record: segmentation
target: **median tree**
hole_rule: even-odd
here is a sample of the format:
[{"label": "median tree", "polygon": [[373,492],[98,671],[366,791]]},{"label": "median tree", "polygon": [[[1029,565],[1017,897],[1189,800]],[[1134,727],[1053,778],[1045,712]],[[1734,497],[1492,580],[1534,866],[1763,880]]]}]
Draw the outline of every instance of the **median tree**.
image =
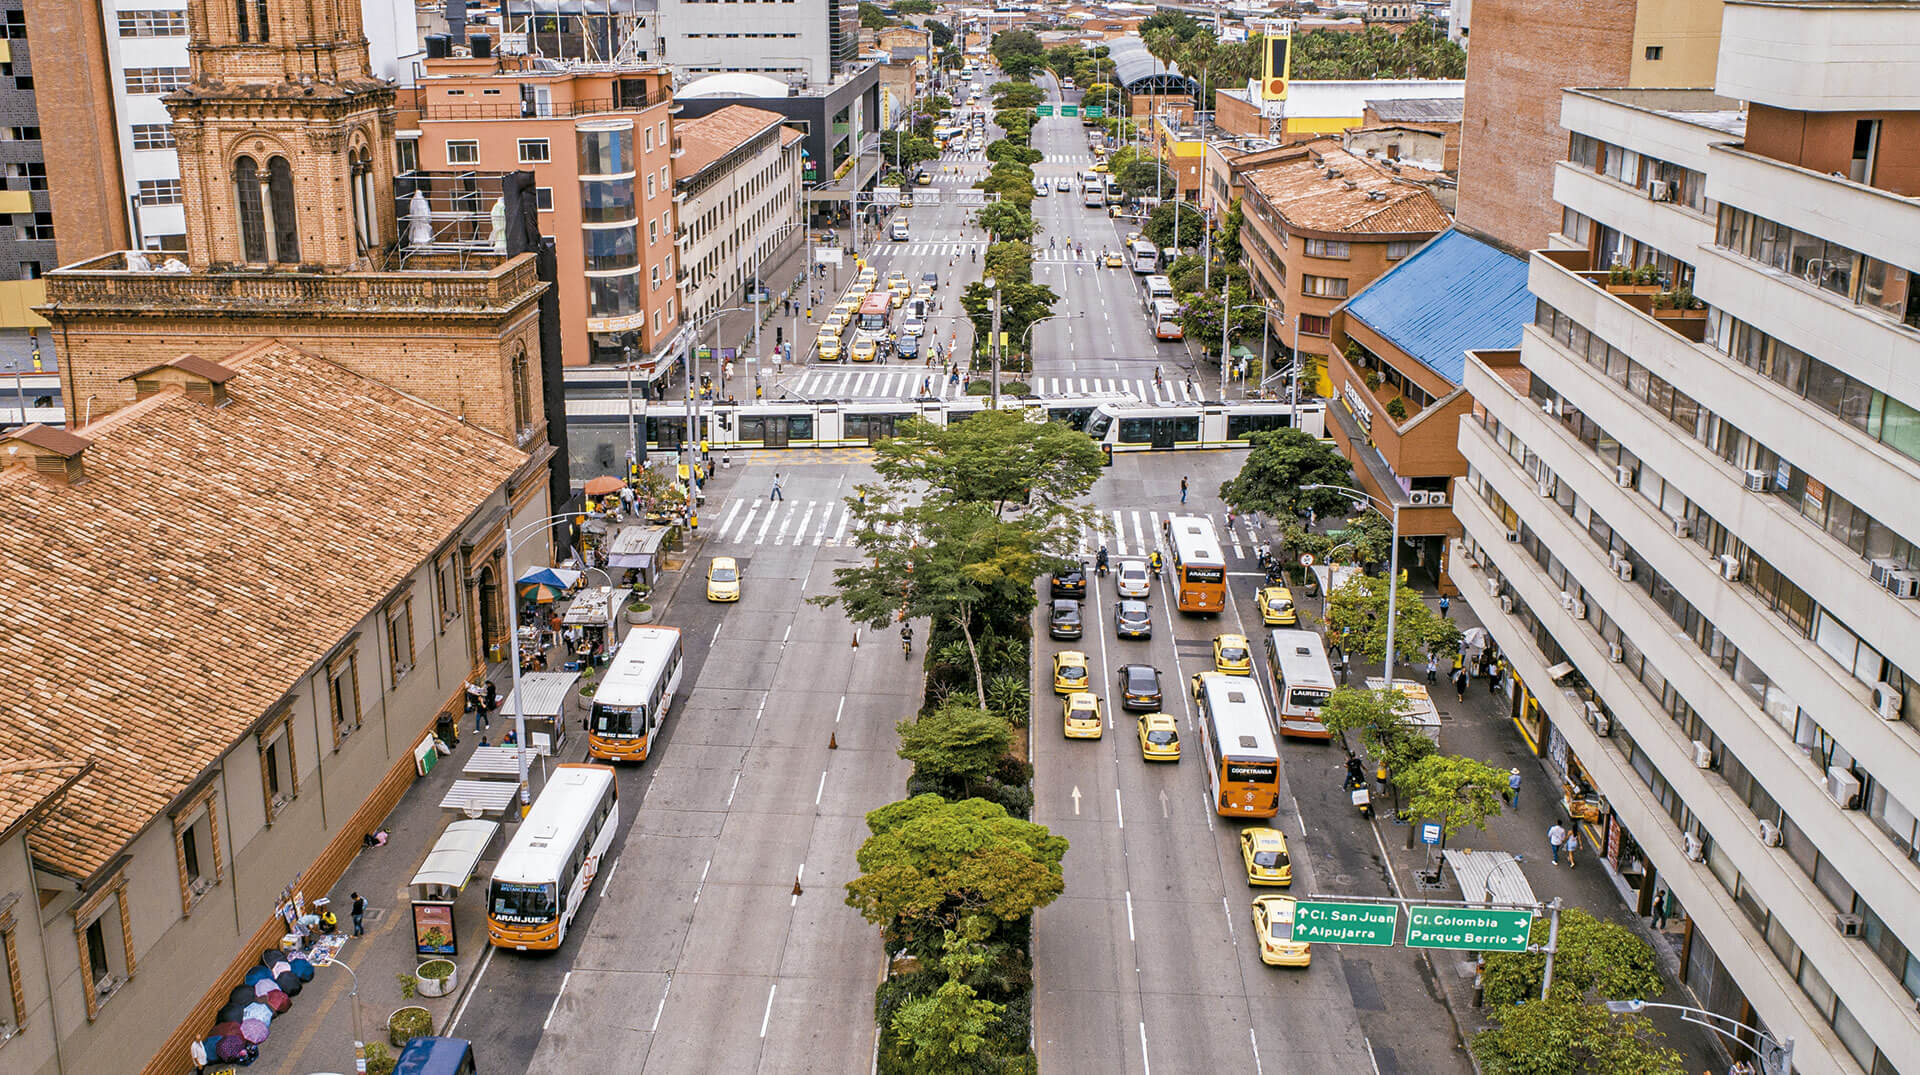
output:
[{"label": "median tree", "polygon": [[951,700],[928,714],[898,723],[899,756],[913,763],[915,779],[928,781],[943,795],[956,799],[976,796],[978,788],[997,773],[1013,739],[1012,728],[1004,718],[985,710]]},{"label": "median tree", "polygon": [[1391,618],[1389,612],[1387,581],[1383,575],[1356,575],[1329,594],[1325,616],[1328,637],[1338,640],[1343,649],[1376,663],[1385,661],[1388,624],[1393,623],[1393,646],[1396,663],[1410,665],[1432,654],[1447,659],[1459,653],[1463,636],[1458,625],[1425,605],[1419,594],[1400,580]]},{"label": "median tree", "polygon": [[866,815],[871,834],[855,855],[861,874],[847,885],[847,903],[872,924],[912,937],[938,937],[951,928],[979,933],[978,918],[995,927],[1021,918],[1057,899],[1064,889],[1061,862],[1069,844],[1043,826],[1010,816],[1002,806],[976,798],[952,803],[938,795],[924,794],[883,806]]},{"label": "median tree", "polygon": [[[1035,232],[1035,225],[1032,215],[1003,191],[1003,200],[995,202],[982,208],[978,215],[979,225],[994,236],[996,240],[1029,240]],[[1033,196],[1030,183],[1022,188],[1029,199]]]},{"label": "median tree", "polygon": [[1534,998],[1516,1006],[1489,1007],[1488,1015],[1495,1025],[1474,1035],[1470,1047],[1484,1075],[1684,1075],[1686,1067],[1679,1053],[1664,1045],[1664,1035],[1643,1015],[1616,1015],[1600,1005]]},{"label": "median tree", "polygon": [[1328,490],[1301,490],[1303,484],[1351,485],[1353,476],[1350,464],[1330,445],[1296,428],[1254,434],[1251,438],[1252,447],[1236,476],[1221,484],[1220,496],[1239,512],[1262,512],[1282,519],[1311,509],[1326,517],[1352,508],[1351,496]]},{"label": "median tree", "polygon": [[888,1058],[898,1061],[901,1068],[925,1075],[971,1075],[982,1070],[1004,1070],[1005,1063],[1014,1058],[990,1056],[995,1033],[1006,1006],[983,998],[967,981],[989,961],[980,944],[954,930],[947,930],[938,969],[947,979],[932,992],[907,999],[896,1009],[887,1025],[894,1039]]}]

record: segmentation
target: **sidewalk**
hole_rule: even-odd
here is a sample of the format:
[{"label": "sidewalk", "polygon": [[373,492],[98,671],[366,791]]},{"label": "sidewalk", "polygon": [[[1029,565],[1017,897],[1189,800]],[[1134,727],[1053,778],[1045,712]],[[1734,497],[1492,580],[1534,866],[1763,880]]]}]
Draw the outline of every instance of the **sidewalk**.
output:
[{"label": "sidewalk", "polygon": [[[1657,934],[1623,902],[1619,883],[1584,829],[1577,867],[1555,866],[1544,835],[1555,822],[1570,825],[1551,771],[1508,718],[1507,695],[1491,693],[1484,678],[1471,681],[1464,704],[1458,701],[1443,661],[1441,680],[1430,689],[1441,719],[1441,749],[1447,753],[1470,756],[1500,768],[1519,768],[1522,778],[1518,807],[1510,805],[1482,831],[1468,827],[1450,843],[1454,850],[1505,850],[1516,858],[1538,901],[1561,899],[1563,908],[1579,908],[1601,919],[1625,925],[1654,947],[1669,982],[1662,1000],[1674,1003],[1692,1003],[1678,983],[1677,920],[1672,934]],[[1390,809],[1377,810],[1374,823],[1392,863],[1399,888],[1407,898],[1459,899],[1461,894],[1449,871],[1437,890],[1420,885],[1416,875],[1428,867],[1427,848],[1419,843],[1408,849],[1408,826],[1394,819]],[[1426,955],[1463,1042],[1490,1024],[1473,1000],[1473,953],[1431,949]],[[1728,1063],[1709,1032],[1681,1021],[1676,1012],[1648,1013],[1690,1072],[1725,1071]],[[1465,603],[1455,599],[1448,614],[1464,629],[1480,625]],[[1424,680],[1424,662],[1396,666],[1395,678]],[[1352,682],[1380,673],[1379,666],[1354,662]],[[1322,598],[1307,599],[1317,618],[1324,609]],[[1437,594],[1421,593],[1424,600],[1437,610]]]}]

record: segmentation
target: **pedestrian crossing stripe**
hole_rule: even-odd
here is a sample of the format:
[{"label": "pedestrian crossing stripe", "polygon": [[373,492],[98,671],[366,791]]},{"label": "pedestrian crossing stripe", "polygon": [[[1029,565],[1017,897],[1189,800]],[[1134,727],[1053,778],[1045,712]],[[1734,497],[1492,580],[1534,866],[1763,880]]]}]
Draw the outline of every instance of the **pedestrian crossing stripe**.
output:
[{"label": "pedestrian crossing stripe", "polygon": [[[707,518],[717,520],[707,524],[709,544],[772,547],[847,547],[855,545],[850,507],[846,500],[774,499],[761,495],[731,498]],[[1235,516],[1231,526],[1225,513],[1164,512],[1148,510],[1104,509],[1099,512],[1100,528],[1082,526],[1076,547],[1065,555],[1089,563],[1104,544],[1111,557],[1144,556],[1161,549],[1162,526],[1175,515],[1197,515],[1212,521],[1223,541],[1223,549],[1239,560],[1256,560],[1261,539],[1256,528],[1245,516]],[[881,528],[890,537],[905,536],[900,523]]]}]

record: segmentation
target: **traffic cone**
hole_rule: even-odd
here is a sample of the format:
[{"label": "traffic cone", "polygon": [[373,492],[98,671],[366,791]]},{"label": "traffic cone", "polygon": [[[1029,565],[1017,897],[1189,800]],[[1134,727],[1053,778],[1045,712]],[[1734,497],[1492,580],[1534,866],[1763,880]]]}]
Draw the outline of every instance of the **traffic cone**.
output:
[{"label": "traffic cone", "polygon": [[830,733],[829,750],[837,750],[837,733]]},{"label": "traffic cone", "polygon": [[802,886],[798,874],[792,889],[792,895],[796,897],[803,894]]},{"label": "traffic cone", "polygon": [[859,631],[856,627],[852,637],[852,644],[851,648],[855,649],[859,648]]}]

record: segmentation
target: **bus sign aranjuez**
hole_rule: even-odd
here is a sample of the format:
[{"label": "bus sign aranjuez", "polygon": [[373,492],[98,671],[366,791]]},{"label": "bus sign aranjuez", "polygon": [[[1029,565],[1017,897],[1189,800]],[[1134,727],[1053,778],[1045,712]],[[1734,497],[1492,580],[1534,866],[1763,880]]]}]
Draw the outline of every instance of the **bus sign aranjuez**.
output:
[{"label": "bus sign aranjuez", "polygon": [[1394,946],[1398,919],[1398,908],[1391,904],[1297,901],[1295,909],[1293,940],[1301,942],[1385,946]]}]

